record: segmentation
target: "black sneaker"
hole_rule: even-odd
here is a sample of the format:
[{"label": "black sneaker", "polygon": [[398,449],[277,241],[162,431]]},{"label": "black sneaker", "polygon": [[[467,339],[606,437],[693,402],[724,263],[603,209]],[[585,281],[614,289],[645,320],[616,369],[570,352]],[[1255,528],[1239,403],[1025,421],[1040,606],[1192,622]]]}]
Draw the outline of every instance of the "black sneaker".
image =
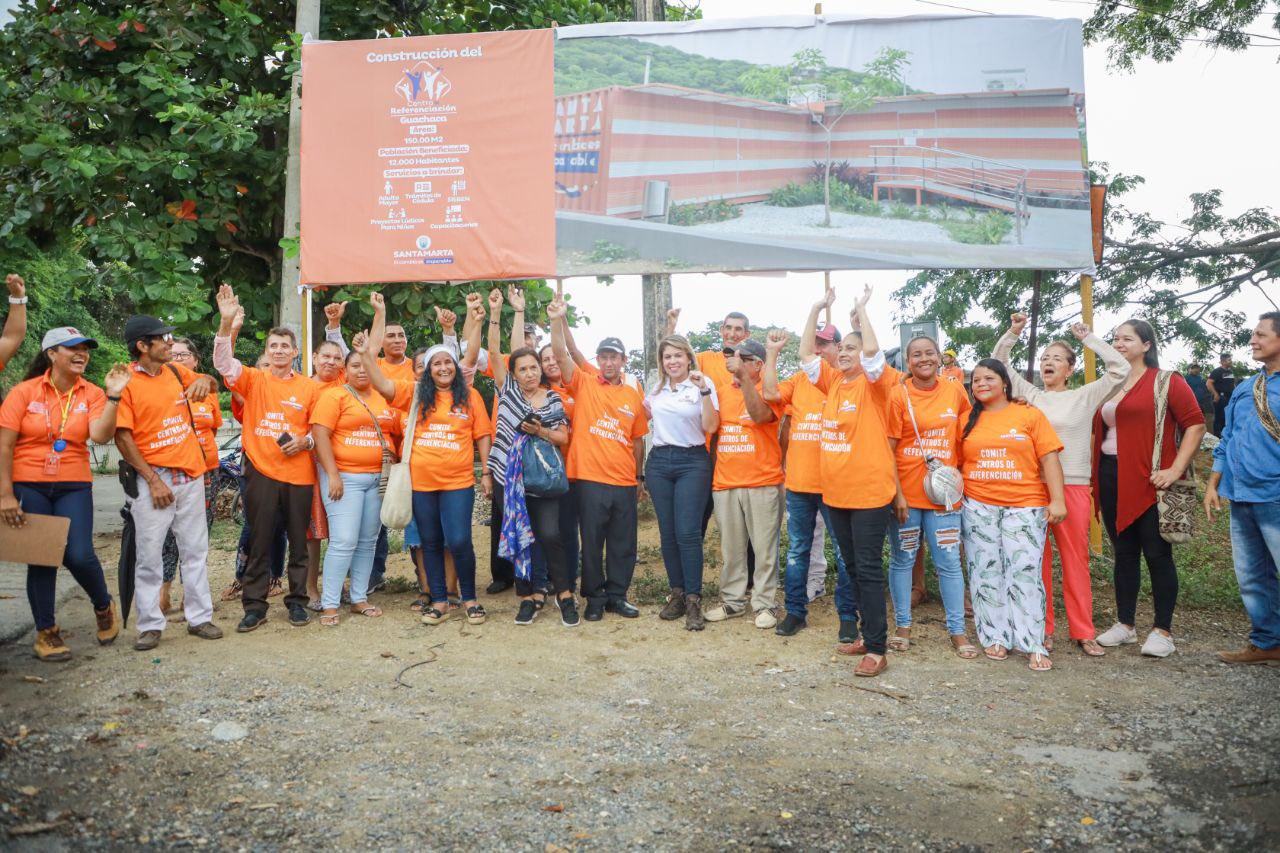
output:
[{"label": "black sneaker", "polygon": [[540,611],[544,608],[547,600],[545,596],[541,599],[536,598],[532,600],[537,610]]},{"label": "black sneaker", "polygon": [[237,626],[236,631],[240,633],[247,633],[255,630],[261,625],[267,622],[267,613],[250,612],[245,614]]},{"label": "black sneaker", "polygon": [[640,610],[625,599],[620,599],[606,603],[605,610],[609,612],[614,613],[625,618],[637,618],[640,614]]},{"label": "black sneaker", "polygon": [[583,613],[583,618],[588,621],[601,621],[603,617],[605,609],[604,604],[591,601],[588,601]]},{"label": "black sneaker", "polygon": [[806,621],[788,613],[775,627],[775,634],[782,636],[793,636],[800,630],[807,626]]},{"label": "black sneaker", "polygon": [[504,581],[498,580],[494,580],[485,589],[486,594],[493,595],[499,594],[511,588],[514,584]]},{"label": "black sneaker", "polygon": [[538,615],[539,609],[536,604],[532,599],[526,599],[521,601],[519,609],[515,619],[515,624],[520,625],[527,625],[532,623]]},{"label": "black sneaker", "polygon": [[288,606],[289,616],[289,622],[292,626],[301,627],[310,624],[311,620],[311,615],[304,606],[296,604]]},{"label": "black sneaker", "polygon": [[572,597],[563,599],[557,599],[562,624],[567,627],[577,627],[580,623],[580,619],[576,601]]},{"label": "black sneaker", "polygon": [[838,642],[842,644],[847,644],[856,642],[859,634],[857,621],[841,619],[839,625]]}]

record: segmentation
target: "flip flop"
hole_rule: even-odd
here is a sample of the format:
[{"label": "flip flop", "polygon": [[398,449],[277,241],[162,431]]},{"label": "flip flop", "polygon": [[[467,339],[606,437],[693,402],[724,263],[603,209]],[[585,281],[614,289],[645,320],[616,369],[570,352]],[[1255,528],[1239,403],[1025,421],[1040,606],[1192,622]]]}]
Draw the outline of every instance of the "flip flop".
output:
[{"label": "flip flop", "polygon": [[[1001,646],[997,645],[994,645],[983,650],[985,656],[994,661],[1003,661],[1007,659],[1008,655],[1008,651]],[[993,653],[990,649],[998,649],[998,652]]]},{"label": "flip flop", "polygon": [[351,611],[353,614],[373,618],[379,617],[383,615],[383,611],[376,606],[364,603],[364,606],[357,605],[353,605]]},{"label": "flip flop", "polygon": [[1052,662],[1047,654],[1037,653],[1032,653],[1029,657],[1028,668],[1033,671],[1038,672],[1046,672],[1052,669]]},{"label": "flip flop", "polygon": [[334,627],[340,624],[340,616],[336,614],[322,614],[319,619],[319,625],[326,627]]}]

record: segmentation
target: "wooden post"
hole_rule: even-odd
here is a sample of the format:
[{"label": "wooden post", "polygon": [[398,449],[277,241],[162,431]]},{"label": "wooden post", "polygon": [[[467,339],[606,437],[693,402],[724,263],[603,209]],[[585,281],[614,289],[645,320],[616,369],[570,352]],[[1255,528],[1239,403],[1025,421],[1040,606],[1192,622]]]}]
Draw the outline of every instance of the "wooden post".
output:
[{"label": "wooden post", "polygon": [[[830,271],[824,271],[824,299],[826,291],[831,288],[830,275]],[[829,304],[825,310],[825,322],[829,325],[832,321],[832,308]]]},{"label": "wooden post", "polygon": [[1034,382],[1036,352],[1037,346],[1038,322],[1041,304],[1042,271],[1036,269],[1033,273],[1033,291],[1029,324],[1030,328],[1028,351],[1028,362],[1026,372],[1026,378],[1028,382]]},{"label": "wooden post", "polygon": [[[658,345],[665,332],[666,316],[672,305],[672,289],[670,274],[647,274],[642,276],[643,359],[646,387],[654,387],[658,381],[659,371],[657,360]],[[665,0],[632,0],[634,19],[638,21],[665,21]]]},{"label": "wooden post", "polygon": [[[300,215],[301,71],[290,83],[291,95],[287,162],[286,169],[284,237],[299,237]],[[291,258],[283,257],[278,308],[278,324],[293,330],[300,341],[309,340],[311,319],[307,310],[309,300],[298,293],[300,278],[300,251]],[[320,34],[321,0],[298,0],[294,28],[296,32],[318,38]],[[309,361],[309,353],[303,352],[303,364]]]},{"label": "wooden post", "polygon": [[[1080,277],[1082,312],[1082,321],[1092,329],[1094,321],[1093,302],[1093,277],[1087,274]],[[1090,519],[1090,552],[1100,554],[1102,546],[1102,527],[1095,515],[1091,514]],[[1085,379],[1086,383],[1097,381],[1097,371],[1096,356],[1091,349],[1085,346],[1084,351]]]}]

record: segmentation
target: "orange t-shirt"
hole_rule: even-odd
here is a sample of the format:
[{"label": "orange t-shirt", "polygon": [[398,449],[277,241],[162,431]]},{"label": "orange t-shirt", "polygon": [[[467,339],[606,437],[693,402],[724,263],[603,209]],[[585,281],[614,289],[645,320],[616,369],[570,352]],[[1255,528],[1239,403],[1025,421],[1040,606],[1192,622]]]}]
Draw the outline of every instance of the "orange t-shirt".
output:
[{"label": "orange t-shirt", "polygon": [[216,470],[220,465],[216,437],[217,429],[222,426],[223,420],[219,400],[217,394],[211,394],[202,401],[189,403],[195,422],[197,437],[201,445],[205,460],[207,472]]},{"label": "orange t-shirt", "polygon": [[715,385],[717,394],[720,394],[723,386],[731,384],[736,379],[726,368],[726,357],[722,351],[705,351],[696,353],[696,358],[699,370]]},{"label": "orange t-shirt", "polygon": [[963,368],[957,365],[953,365],[948,367],[942,367],[938,374],[943,378],[957,383],[962,386],[964,385],[965,377]]},{"label": "orange t-shirt", "polygon": [[[899,440],[895,456],[902,490],[910,507],[922,509],[944,509],[930,501],[925,494],[923,484],[927,470],[925,451],[944,465],[957,466],[962,430],[972,406],[961,384],[939,380],[930,390],[920,390],[909,378],[905,384],[897,384],[890,392],[887,425],[887,437]],[[907,405],[908,392],[919,433],[919,441]]]},{"label": "orange t-shirt", "polygon": [[275,480],[296,485],[312,485],[315,480],[315,466],[310,452],[286,456],[276,440],[287,431],[294,439],[308,434],[311,410],[320,393],[319,384],[293,371],[287,379],[277,378],[272,372],[244,366],[231,388],[244,396],[242,444],[246,454],[256,470]]},{"label": "orange t-shirt", "polygon": [[634,486],[637,482],[633,442],[647,433],[647,416],[640,391],[625,383],[614,385],[581,369],[576,369],[566,387],[575,400],[571,430],[574,437],[569,446],[566,465],[568,478],[621,486]]},{"label": "orange t-shirt", "polygon": [[414,364],[414,359],[408,355],[398,364],[392,365],[383,358],[378,358],[378,366],[385,377],[392,381],[406,381],[411,382],[415,381]]},{"label": "orange t-shirt", "polygon": [[205,454],[198,437],[193,431],[183,391],[197,376],[181,365],[174,365],[181,380],[165,364],[157,376],[151,376],[135,362],[130,365],[132,376],[122,393],[117,416],[117,429],[130,429],[141,456],[149,465],[181,470],[193,477],[203,475],[207,469]]},{"label": "orange t-shirt", "polygon": [[400,422],[399,415],[376,390],[363,400],[364,406],[343,385],[329,388],[320,394],[310,414],[310,424],[327,427],[331,431],[330,444],[338,471],[349,473],[380,473],[382,464],[382,445],[370,415],[372,411],[390,450],[395,451],[395,437],[399,434]]},{"label": "orange t-shirt", "polygon": [[414,383],[397,381],[392,406],[402,411],[403,433],[407,441],[412,435],[411,476],[414,491],[442,491],[469,488],[475,485],[474,457],[476,440],[491,436],[491,425],[482,396],[473,388],[469,388],[468,411],[454,411],[452,392],[436,389],[436,406],[423,421],[421,409],[414,424],[408,424],[408,410],[412,400]]},{"label": "orange t-shirt", "polygon": [[778,384],[779,393],[790,417],[785,472],[785,485],[787,490],[799,493],[822,494],[822,483],[820,465],[820,441],[826,395],[811,382],[802,370],[792,377]]},{"label": "orange t-shirt", "polygon": [[[89,422],[101,416],[106,405],[106,396],[102,389],[80,378],[72,389],[70,400],[61,396],[50,383],[47,372],[42,376],[24,381],[13,387],[0,405],[0,427],[18,433],[13,455],[12,478],[14,482],[92,482],[88,448]],[[68,405],[66,424],[59,435],[69,443],[60,456],[57,473],[52,476],[44,474],[45,462],[53,451],[52,444],[62,424],[62,405]]]},{"label": "orange t-shirt", "polygon": [[346,383],[345,369],[341,369],[333,380],[325,381],[321,380],[318,376],[313,375],[309,378],[316,384],[320,392],[326,391],[332,388],[342,388]]},{"label": "orange t-shirt", "polygon": [[983,503],[1006,507],[1043,507],[1049,504],[1049,494],[1040,474],[1040,458],[1048,453],[1062,450],[1063,446],[1044,413],[1038,409],[1024,404],[1011,403],[999,411],[983,411],[972,430],[963,440],[961,451],[966,496]]},{"label": "orange t-shirt", "polygon": [[820,443],[820,465],[824,502],[831,506],[846,509],[867,509],[886,506],[892,502],[897,490],[894,458],[885,435],[889,392],[902,375],[894,368],[887,365],[879,378],[872,383],[863,372],[848,383],[841,371],[821,361],[821,373],[815,385],[826,394]]},{"label": "orange t-shirt", "polygon": [[713,490],[774,486],[783,483],[782,457],[779,436],[779,422],[785,405],[781,403],[766,403],[779,419],[758,425],[748,414],[742,389],[735,383],[730,382],[722,388],[716,387],[719,404],[720,424],[717,432],[716,459],[714,469]]},{"label": "orange t-shirt", "polygon": [[572,393],[564,385],[551,383],[550,390],[555,391],[560,397],[567,418],[572,421],[574,409],[574,399]]}]

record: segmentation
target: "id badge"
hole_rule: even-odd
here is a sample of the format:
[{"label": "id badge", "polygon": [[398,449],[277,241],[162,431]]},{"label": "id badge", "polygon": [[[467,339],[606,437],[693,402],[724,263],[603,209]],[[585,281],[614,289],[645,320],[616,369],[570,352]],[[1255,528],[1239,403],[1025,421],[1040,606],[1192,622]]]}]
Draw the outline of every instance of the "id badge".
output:
[{"label": "id badge", "polygon": [[51,453],[47,455],[43,468],[43,474],[48,477],[56,477],[59,471],[61,458],[60,454],[55,453]]}]

